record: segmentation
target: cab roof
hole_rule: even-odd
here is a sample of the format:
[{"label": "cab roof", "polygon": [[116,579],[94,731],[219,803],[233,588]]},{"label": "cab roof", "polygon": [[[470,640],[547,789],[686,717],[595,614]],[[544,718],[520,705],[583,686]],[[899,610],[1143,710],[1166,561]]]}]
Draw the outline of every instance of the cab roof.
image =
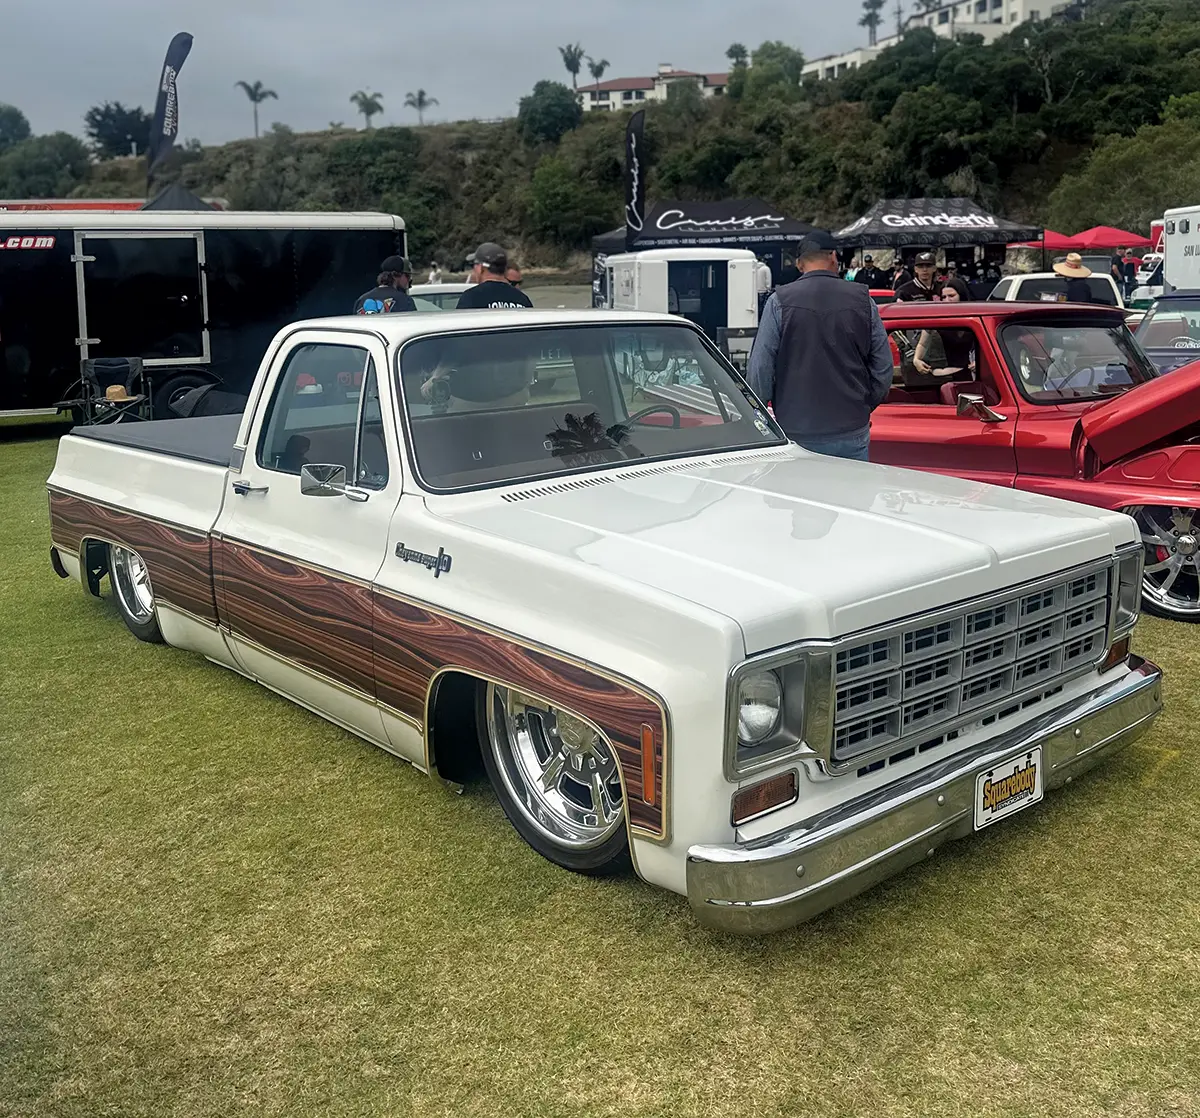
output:
[{"label": "cab roof", "polygon": [[344,331],[350,329],[378,334],[392,345],[399,345],[419,337],[473,331],[521,328],[548,328],[579,325],[628,327],[634,324],[668,325],[697,330],[693,324],[677,315],[634,311],[535,309],[493,309],[371,315],[352,315],[299,321],[288,326],[288,333],[301,329]]},{"label": "cab roof", "polygon": [[1127,313],[1124,309],[1101,304],[1026,302],[992,300],[988,301],[954,303],[927,303],[899,302],[878,306],[883,320],[918,317],[935,319],[968,317],[985,318],[998,318],[1060,315],[1065,312],[1088,313],[1124,320]]}]

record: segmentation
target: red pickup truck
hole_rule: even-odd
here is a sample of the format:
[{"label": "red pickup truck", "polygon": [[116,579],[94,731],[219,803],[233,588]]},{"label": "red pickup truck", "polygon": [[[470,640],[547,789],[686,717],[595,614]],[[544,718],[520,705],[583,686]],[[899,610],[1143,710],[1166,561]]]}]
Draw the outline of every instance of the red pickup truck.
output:
[{"label": "red pickup truck", "polygon": [[1128,331],[1122,310],[1098,306],[994,302],[969,304],[894,304],[880,308],[895,360],[894,388],[872,419],[872,461],[949,474],[1127,512],[1138,521],[1146,549],[1143,590],[1145,608],[1173,619],[1200,622],[1200,361],[1160,376]]}]

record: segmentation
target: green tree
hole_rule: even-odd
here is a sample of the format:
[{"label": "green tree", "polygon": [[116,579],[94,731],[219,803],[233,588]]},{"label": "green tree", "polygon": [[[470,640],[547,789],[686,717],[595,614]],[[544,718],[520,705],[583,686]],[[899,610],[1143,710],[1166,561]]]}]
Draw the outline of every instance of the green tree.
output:
[{"label": "green tree", "polygon": [[746,47],[740,42],[735,42],[726,50],[726,56],[733,67],[745,66],[749,57],[749,53]]},{"label": "green tree", "polygon": [[868,32],[869,44],[872,48],[876,45],[878,28],[882,21],[881,13],[886,0],[863,0],[864,15],[859,19],[859,25],[866,28]]},{"label": "green tree", "polygon": [[588,55],[587,60],[588,69],[597,85],[602,79],[604,74],[610,65],[607,59],[594,60]]},{"label": "green tree", "polygon": [[[1050,195],[1046,219],[1051,228],[1073,231],[1101,224],[1148,231],[1150,220],[1161,218],[1166,209],[1196,202],[1196,182],[1200,180],[1200,128],[1196,118],[1185,115],[1167,120],[1164,124],[1143,126],[1133,137],[1111,136],[1096,148],[1078,172],[1064,177]],[[1113,190],[1113,183],[1120,183],[1120,190]]]},{"label": "green tree", "polygon": [[352,94],[349,99],[355,106],[358,112],[364,116],[367,130],[371,129],[371,118],[383,111],[383,94],[360,90]]},{"label": "green tree", "polygon": [[29,138],[31,134],[29,122],[22,112],[14,106],[8,104],[0,103],[0,153],[20,142]]},{"label": "green tree", "polygon": [[577,81],[585,56],[585,52],[579,43],[565,45],[558,48],[565,68],[572,77],[572,88],[577,90]]},{"label": "green tree", "polygon": [[575,95],[561,83],[543,80],[538,82],[531,93],[520,100],[518,114],[518,126],[524,140],[531,145],[546,143],[557,144],[563,135],[577,127],[581,121],[582,110]]},{"label": "green tree", "polygon": [[63,131],[29,138],[12,145],[0,155],[0,196],[20,198],[39,197],[65,197],[88,177],[90,161],[87,149],[79,139]]},{"label": "green tree", "polygon": [[750,101],[760,100],[766,97],[774,97],[784,100],[799,100],[804,57],[801,52],[779,41],[763,42],[753,53],[751,64],[746,71],[744,89],[741,96]]},{"label": "green tree", "polygon": [[85,116],[85,130],[92,143],[93,150],[99,158],[105,159],[144,153],[148,147],[152,118],[140,107],[127,108],[119,102],[105,103],[88,110]]},{"label": "green tree", "polygon": [[428,97],[424,89],[419,89],[415,94],[410,92],[406,95],[405,106],[418,112],[419,125],[424,126],[424,112],[431,107],[439,104],[437,99]]},{"label": "green tree", "polygon": [[526,197],[528,228],[536,236],[569,247],[585,248],[588,238],[609,226],[613,219],[613,207],[607,198],[590,183],[580,179],[560,157],[548,154],[540,160],[532,176]]},{"label": "green tree", "polygon": [[254,129],[255,139],[259,138],[259,128],[258,105],[269,99],[277,99],[277,93],[264,87],[261,81],[256,80],[253,84],[243,81],[236,82],[235,87],[242,89],[252,104],[253,108]]}]

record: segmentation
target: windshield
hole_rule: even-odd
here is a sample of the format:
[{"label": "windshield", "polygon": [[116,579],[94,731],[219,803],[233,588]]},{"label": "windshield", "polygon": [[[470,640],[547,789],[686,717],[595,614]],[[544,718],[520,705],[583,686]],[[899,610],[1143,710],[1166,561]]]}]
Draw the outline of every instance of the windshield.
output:
[{"label": "windshield", "polygon": [[1152,349],[1200,350],[1200,295],[1194,299],[1173,299],[1156,302],[1139,325],[1136,335],[1138,341],[1144,348]]},{"label": "windshield", "polygon": [[403,347],[398,362],[404,407],[417,473],[428,488],[445,491],[550,477],[583,469],[717,451],[780,445],[787,440],[766,412],[693,328],[669,325],[608,325],[477,332],[421,338]]},{"label": "windshield", "polygon": [[1002,348],[1015,381],[1025,397],[1035,403],[1057,403],[1108,397],[1155,378],[1156,372],[1122,322],[1104,325],[1051,318],[1040,318],[1029,322],[1007,324],[1000,332]]}]

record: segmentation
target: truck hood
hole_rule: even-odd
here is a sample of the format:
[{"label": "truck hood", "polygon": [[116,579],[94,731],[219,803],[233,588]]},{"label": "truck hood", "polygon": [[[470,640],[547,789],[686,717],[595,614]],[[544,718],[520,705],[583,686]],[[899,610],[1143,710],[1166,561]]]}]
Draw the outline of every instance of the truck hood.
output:
[{"label": "truck hood", "polygon": [[1174,434],[1200,422],[1200,361],[1193,362],[1130,390],[1118,397],[1090,408],[1081,419],[1084,435],[1103,466],[1108,466]]},{"label": "truck hood", "polygon": [[[1112,554],[1116,546],[1134,541],[1134,527],[1127,517],[1053,499],[954,478],[823,457],[790,446],[769,456],[735,456],[605,473],[511,491],[429,501],[431,511],[458,524],[682,598],[733,619],[742,629],[749,654],[802,639],[837,636],[1001,589]],[[621,602],[613,601],[614,624],[619,621]]]}]

